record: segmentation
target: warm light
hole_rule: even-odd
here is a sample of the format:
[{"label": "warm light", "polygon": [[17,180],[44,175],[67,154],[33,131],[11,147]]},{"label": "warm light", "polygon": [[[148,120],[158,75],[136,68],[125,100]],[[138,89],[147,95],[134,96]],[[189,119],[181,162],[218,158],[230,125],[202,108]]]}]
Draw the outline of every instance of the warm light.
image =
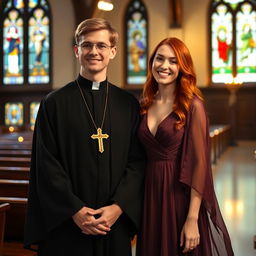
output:
[{"label": "warm light", "polygon": [[111,11],[113,8],[114,7],[111,1],[109,0],[100,0],[98,3],[98,9],[105,11]]},{"label": "warm light", "polygon": [[19,136],[18,139],[19,142],[23,142],[24,140],[25,139],[21,136]]},{"label": "warm light", "polygon": [[215,129],[214,132],[215,135],[218,135],[219,134],[219,130],[217,129]]},{"label": "warm light", "polygon": [[225,212],[227,215],[227,216],[231,217],[233,214],[233,208],[232,201],[228,200],[230,201],[226,201],[225,204]]},{"label": "warm light", "polygon": [[240,79],[242,78],[237,77],[233,77],[233,76],[229,78],[228,78],[226,83],[225,81],[225,84],[230,85],[240,85],[244,82]]},{"label": "warm light", "polygon": [[30,128],[33,132],[35,127],[34,124],[33,126],[32,124]]},{"label": "warm light", "polygon": [[9,127],[9,132],[12,132],[10,133],[14,132],[14,127],[12,126]]},{"label": "warm light", "polygon": [[228,217],[241,217],[244,213],[244,206],[243,201],[239,200],[227,200],[225,203],[225,212]]},{"label": "warm light", "polygon": [[242,201],[238,201],[236,205],[236,215],[238,216],[242,216],[244,212],[244,205]]}]

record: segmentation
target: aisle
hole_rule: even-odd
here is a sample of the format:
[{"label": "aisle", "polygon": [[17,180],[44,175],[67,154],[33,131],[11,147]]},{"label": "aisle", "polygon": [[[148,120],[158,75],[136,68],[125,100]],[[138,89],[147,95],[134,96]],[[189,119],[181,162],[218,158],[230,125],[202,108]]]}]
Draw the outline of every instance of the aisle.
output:
[{"label": "aisle", "polygon": [[256,141],[239,141],[238,146],[230,147],[226,150],[218,161],[216,166],[213,168],[214,176],[214,181],[216,193],[223,216],[231,237],[233,247],[236,256],[256,256],[256,251],[253,247],[253,236],[256,235],[256,161],[254,153],[256,149]]}]

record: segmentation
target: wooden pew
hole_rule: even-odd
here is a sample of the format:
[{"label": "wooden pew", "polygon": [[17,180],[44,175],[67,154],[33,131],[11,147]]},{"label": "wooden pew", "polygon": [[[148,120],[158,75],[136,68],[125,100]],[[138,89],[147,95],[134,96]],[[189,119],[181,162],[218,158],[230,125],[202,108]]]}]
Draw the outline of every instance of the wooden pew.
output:
[{"label": "wooden pew", "polygon": [[0,149],[0,156],[3,157],[29,157],[30,159],[31,155],[31,150],[14,150]]},{"label": "wooden pew", "polygon": [[[32,140],[32,135],[30,132],[27,136],[27,134],[20,134],[16,133],[18,134],[1,134],[0,137],[0,150],[9,150],[7,149],[16,150],[31,150]],[[23,139],[23,141],[22,142],[17,138],[22,137]]]},{"label": "wooden pew", "polygon": [[1,143],[0,141],[0,150],[30,150],[32,149],[32,145],[27,143],[9,143],[3,142]]},{"label": "wooden pew", "polygon": [[33,132],[29,131],[25,132],[16,132],[8,133],[10,132],[6,133],[0,134],[0,138],[1,142],[3,140],[17,140],[19,136],[20,137],[22,136],[26,142],[26,140],[27,140],[31,141],[33,137]]},{"label": "wooden pew", "polygon": [[10,206],[10,204],[8,203],[0,203],[0,256],[4,255],[3,254],[3,245],[5,234],[6,218],[6,211],[9,210]]},{"label": "wooden pew", "polygon": [[[19,241],[23,241],[25,217],[27,202],[29,179],[29,170],[31,157],[32,139],[32,132],[21,132],[17,133],[10,133],[0,134],[0,203],[9,203],[11,207],[6,216],[6,220],[5,239]],[[18,141],[18,136],[22,136],[25,141],[21,142]]]},{"label": "wooden pew", "polygon": [[30,168],[28,167],[6,167],[0,166],[0,179],[5,179],[22,180],[29,180],[29,174]]},{"label": "wooden pew", "polygon": [[30,163],[31,159],[27,157],[0,157],[0,166],[8,166],[13,167],[11,166],[20,167],[29,167],[30,165]]},{"label": "wooden pew", "polygon": [[211,149],[211,160],[212,164],[216,164],[217,160],[230,143],[230,135],[231,129],[229,125],[211,125],[210,127],[210,131]]},{"label": "wooden pew", "polygon": [[9,203],[11,207],[7,214],[6,213],[5,238],[6,240],[10,240],[23,241],[24,233],[24,227],[26,212],[27,198],[6,197],[0,197],[0,203]]},{"label": "wooden pew", "polygon": [[29,181],[27,180],[18,180],[4,179],[0,179],[0,196],[5,197],[25,197],[25,199],[28,195],[28,189]]}]

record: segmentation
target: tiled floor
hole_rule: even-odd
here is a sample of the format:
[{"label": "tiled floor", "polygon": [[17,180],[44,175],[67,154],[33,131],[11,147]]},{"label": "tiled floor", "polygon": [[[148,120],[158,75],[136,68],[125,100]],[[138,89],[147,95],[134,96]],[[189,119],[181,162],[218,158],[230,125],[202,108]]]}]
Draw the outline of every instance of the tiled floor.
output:
[{"label": "tiled floor", "polygon": [[214,177],[215,190],[224,219],[230,234],[235,256],[256,256],[256,249],[253,248],[253,236],[256,235],[256,159],[254,153],[256,149],[256,141],[239,141],[237,146],[228,148],[223,154],[213,169]]}]

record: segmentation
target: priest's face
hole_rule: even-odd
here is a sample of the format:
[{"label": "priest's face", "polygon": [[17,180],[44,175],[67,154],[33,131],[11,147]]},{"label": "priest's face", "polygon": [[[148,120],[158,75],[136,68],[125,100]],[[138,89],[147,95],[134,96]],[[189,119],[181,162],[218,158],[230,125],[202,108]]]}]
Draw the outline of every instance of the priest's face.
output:
[{"label": "priest's face", "polygon": [[110,59],[114,58],[116,54],[116,47],[111,45],[110,40],[110,34],[108,30],[101,30],[95,31],[81,36],[78,44],[75,48],[75,54],[79,61],[81,65],[80,72],[81,75],[90,80],[97,81],[102,81],[106,79],[107,69]]},{"label": "priest's face", "polygon": [[155,55],[152,65],[152,73],[155,79],[160,86],[163,85],[163,86],[170,85],[175,85],[176,83],[177,78],[179,74],[179,65],[178,65],[176,56],[172,48],[168,45],[161,45],[158,49]]}]

